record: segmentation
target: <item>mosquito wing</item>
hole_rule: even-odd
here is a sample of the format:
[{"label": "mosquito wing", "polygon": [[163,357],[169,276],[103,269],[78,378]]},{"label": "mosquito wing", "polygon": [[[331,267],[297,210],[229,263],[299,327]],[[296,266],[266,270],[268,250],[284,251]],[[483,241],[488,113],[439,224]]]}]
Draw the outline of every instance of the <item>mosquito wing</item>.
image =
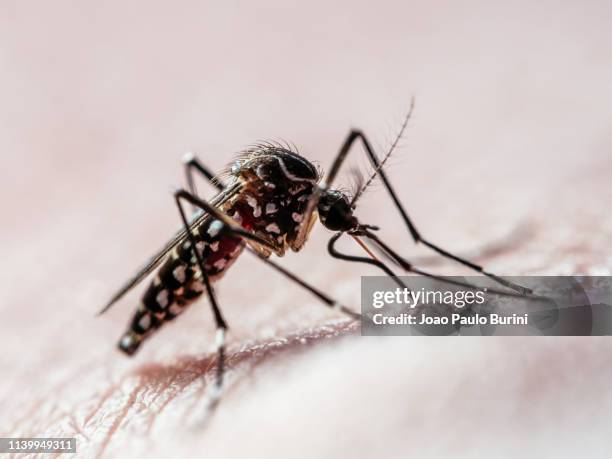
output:
[{"label": "mosquito wing", "polygon": [[[98,314],[99,316],[105,312],[127,293],[138,284],[161,263],[172,249],[183,242],[187,236],[186,229],[182,228],[154,255],[123,285]],[[238,193],[243,185],[238,182],[222,191],[211,200],[211,204],[217,207],[226,202]],[[207,219],[210,218],[209,214],[201,210],[199,210],[191,216],[189,225],[190,229],[194,229]]]}]

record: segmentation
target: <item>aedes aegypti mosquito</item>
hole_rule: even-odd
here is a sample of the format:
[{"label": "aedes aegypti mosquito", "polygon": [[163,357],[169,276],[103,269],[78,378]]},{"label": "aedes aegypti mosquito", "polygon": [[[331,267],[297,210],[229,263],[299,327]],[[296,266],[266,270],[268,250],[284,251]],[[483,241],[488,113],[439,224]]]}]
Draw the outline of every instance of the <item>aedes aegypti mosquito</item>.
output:
[{"label": "aedes aegypti mosquito", "polygon": [[[260,143],[240,154],[226,173],[216,176],[194,156],[186,158],[186,171],[189,190],[181,189],[173,194],[184,227],[134,275],[112,298],[102,310],[102,314],[157,267],[161,265],[144,294],[127,330],[119,341],[119,349],[129,355],[134,354],[145,339],[149,337],[165,322],[173,319],[205,292],[210,302],[217,330],[215,343],[218,356],[216,385],[219,390],[223,380],[225,333],[228,328],[215,295],[213,285],[233,263],[245,247],[292,281],[311,292],[326,305],[356,319],[360,318],[359,314],[346,307],[268,258],[274,253],[281,258],[288,248],[296,252],[302,248],[317,217],[324,226],[335,233],[328,242],[328,252],[335,258],[375,265],[404,286],[394,272],[368,249],[361,238],[375,246],[382,255],[406,271],[446,281],[450,280],[417,269],[383,242],[374,232],[378,227],[361,223],[354,213],[359,198],[375,178],[380,178],[407,227],[415,243],[421,243],[441,255],[464,265],[521,294],[526,294],[530,291],[486,271],[482,267],[437,246],[421,236],[407,214],[383,169],[407,126],[414,106],[413,99],[409,111],[396,138],[384,157],[380,160],[363,132],[353,129],[344,141],[327,175],[323,178],[309,161],[288,146],[277,143]],[[357,139],[361,141],[373,167],[371,175],[352,196],[330,187]],[[341,253],[334,246],[343,234],[351,235],[368,253],[370,257],[360,257]],[[200,173],[218,189],[219,193],[210,201],[202,200],[196,193],[193,175],[194,170]],[[188,201],[197,210],[188,218],[182,201]]]}]

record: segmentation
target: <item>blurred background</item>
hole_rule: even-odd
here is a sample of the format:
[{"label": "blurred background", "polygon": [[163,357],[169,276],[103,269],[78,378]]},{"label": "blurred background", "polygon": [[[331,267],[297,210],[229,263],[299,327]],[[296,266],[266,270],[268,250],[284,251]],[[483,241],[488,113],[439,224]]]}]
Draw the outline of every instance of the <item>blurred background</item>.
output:
[{"label": "blurred background", "polygon": [[[349,453],[355,456],[484,456],[483,447],[534,456],[552,449],[561,456],[583,452],[583,442],[563,434],[562,446],[553,430],[588,435],[591,454],[604,452],[601,422],[608,420],[609,343],[604,339],[509,340],[388,339],[362,338],[344,321],[252,259],[240,260],[218,286],[231,331],[232,350],[246,353],[235,371],[226,401],[204,435],[184,433],[186,412],[197,411],[205,386],[213,324],[204,300],[156,336],[133,361],[115,352],[115,345],[134,308],[142,287],[100,319],[93,316],[115,290],[179,225],[171,193],[182,181],[181,155],[189,149],[218,171],[241,149],[261,139],[287,139],[325,171],[351,126],[365,130],[381,152],[391,143],[414,96],[417,104],[400,149],[393,156],[387,171],[422,234],[451,250],[472,255],[497,274],[611,274],[612,220],[609,214],[612,172],[611,3],[603,1],[332,2],[40,2],[0,1],[0,198],[3,214],[0,236],[4,259],[0,295],[0,436],[78,436],[81,455],[117,457],[138,453],[173,455],[191,451],[195,445],[223,457],[296,455],[318,457]],[[359,277],[376,271],[330,260],[324,247],[330,235],[319,227],[302,253],[288,255],[283,264],[354,308],[359,308]],[[406,256],[447,275],[465,271],[452,264],[436,263],[412,243],[381,187],[374,187],[360,203],[359,218],[383,226],[385,237]],[[257,354],[257,342],[285,349],[278,358]],[[474,423],[486,420],[486,442],[472,438]],[[338,186],[351,183],[347,168]],[[506,431],[521,439],[509,444]],[[368,161],[355,159],[365,170]]]}]

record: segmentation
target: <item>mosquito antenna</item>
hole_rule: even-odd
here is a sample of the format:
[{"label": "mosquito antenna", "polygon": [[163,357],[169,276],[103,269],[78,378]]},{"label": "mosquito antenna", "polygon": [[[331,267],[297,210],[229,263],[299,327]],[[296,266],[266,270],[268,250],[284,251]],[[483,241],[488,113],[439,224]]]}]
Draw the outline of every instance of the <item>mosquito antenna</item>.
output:
[{"label": "mosquito antenna", "polygon": [[414,96],[413,98],[412,96],[409,110],[399,131],[389,149],[383,158],[375,168],[372,174],[365,184],[356,192],[352,199],[350,204],[353,209],[355,207],[356,202],[359,198],[371,184],[378,175],[386,163],[397,146],[404,133],[412,114],[415,102]]}]

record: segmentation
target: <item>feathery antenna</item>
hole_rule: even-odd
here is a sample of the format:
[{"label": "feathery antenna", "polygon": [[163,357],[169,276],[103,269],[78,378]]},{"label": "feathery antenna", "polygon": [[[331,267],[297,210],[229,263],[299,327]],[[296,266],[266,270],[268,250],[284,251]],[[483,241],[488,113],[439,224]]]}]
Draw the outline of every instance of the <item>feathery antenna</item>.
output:
[{"label": "feathery antenna", "polygon": [[412,114],[415,102],[414,96],[413,98],[412,96],[409,110],[405,118],[398,134],[395,138],[388,151],[382,160],[375,169],[370,177],[353,197],[350,204],[354,209],[355,204],[358,199],[372,183],[384,166],[397,146],[404,133]]}]

